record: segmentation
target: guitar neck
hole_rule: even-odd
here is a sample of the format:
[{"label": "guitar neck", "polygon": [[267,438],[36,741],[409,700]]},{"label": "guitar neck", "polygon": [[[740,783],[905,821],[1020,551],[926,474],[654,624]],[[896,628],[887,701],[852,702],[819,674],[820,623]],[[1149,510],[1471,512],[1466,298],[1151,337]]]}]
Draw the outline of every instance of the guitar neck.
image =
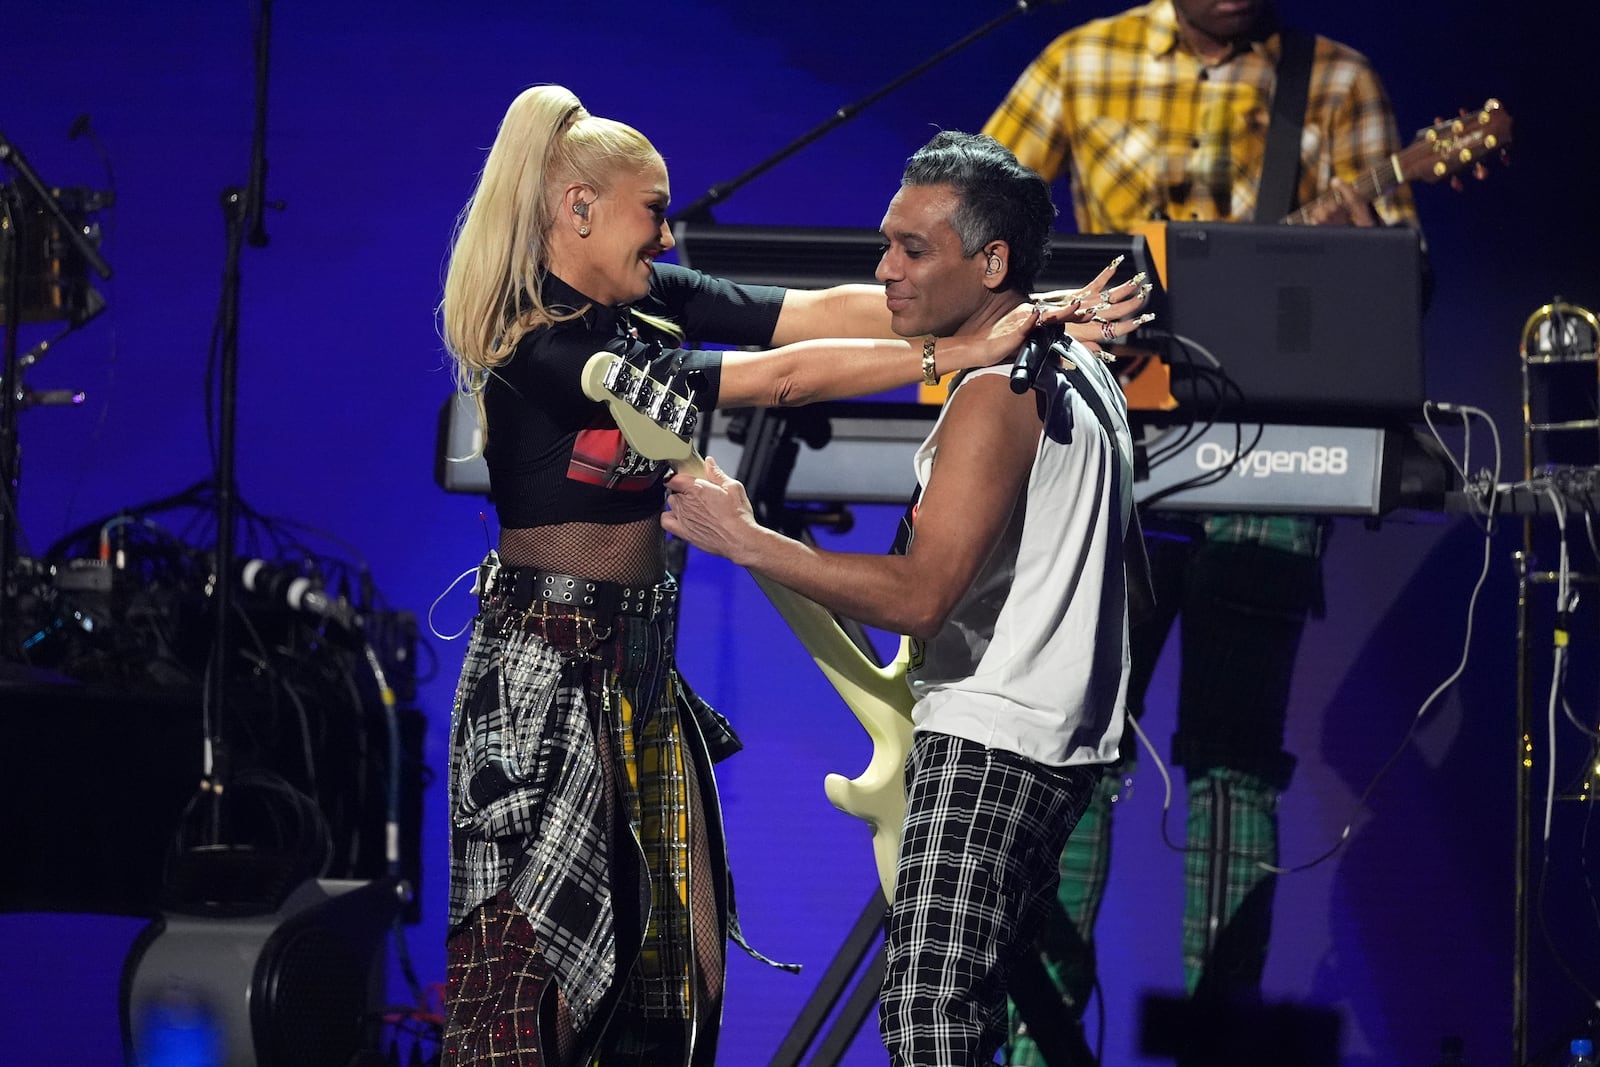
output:
[{"label": "guitar neck", "polygon": [[[830,611],[814,601],[752,570],[752,577],[808,651],[837,684],[841,681],[882,701],[894,703],[904,702],[909,716],[909,692],[904,686],[903,673],[892,666],[881,666],[871,661],[847,634]],[[704,473],[706,464],[698,452],[691,449],[686,456],[672,461],[676,471],[700,478]]]},{"label": "guitar neck", "polygon": [[[841,810],[863,820],[872,828],[874,858],[885,898],[892,900],[905,804],[903,769],[910,747],[912,697],[904,679],[910,651],[904,638],[898,657],[888,666],[880,666],[847,635],[832,614],[821,605],[761,575],[750,573],[867,731],[873,743],[873,757],[866,770],[854,780],[830,774],[825,781],[826,795]],[[592,354],[580,378],[585,396],[605,404],[632,450],[645,459],[670,464],[679,473],[703,478],[708,466],[691,442],[699,414],[691,397],[650,376],[647,366],[630,364],[619,355],[603,351]]]},{"label": "guitar neck", "polygon": [[[1397,155],[1389,155],[1383,163],[1369,168],[1362,173],[1352,185],[1353,192],[1362,202],[1369,203],[1403,182]],[[1283,218],[1281,223],[1292,225],[1311,225],[1313,220],[1324,210],[1333,206],[1334,196],[1331,192],[1321,195]]]},{"label": "guitar neck", "polygon": [[[1476,167],[1481,178],[1481,160],[1488,154],[1503,150],[1511,143],[1512,129],[1511,118],[1496,99],[1491,98],[1473,114],[1463,111],[1460,118],[1440,121],[1423,131],[1409,144],[1362,173],[1351,184],[1354,193],[1364,203],[1369,203],[1393,188],[1407,181],[1437,182],[1449,178],[1468,167]],[[1289,224],[1310,224],[1335,204],[1333,194],[1325,193],[1280,221]]]},{"label": "guitar neck", "polygon": [[675,472],[688,474],[692,477],[699,478],[704,475],[706,468],[704,460],[697,451],[691,449],[685,456],[674,458],[668,461]]}]

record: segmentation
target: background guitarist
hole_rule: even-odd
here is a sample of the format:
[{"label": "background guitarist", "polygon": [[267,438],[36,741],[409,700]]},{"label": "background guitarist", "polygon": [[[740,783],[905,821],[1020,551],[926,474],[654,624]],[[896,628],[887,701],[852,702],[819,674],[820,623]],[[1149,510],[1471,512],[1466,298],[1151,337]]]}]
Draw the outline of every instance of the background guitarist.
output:
[{"label": "background guitarist", "polygon": [[[1409,190],[1402,184],[1367,205],[1350,185],[1401,148],[1388,96],[1364,56],[1328,38],[1282,31],[1271,0],[1155,0],[1113,16],[1090,22],[1059,36],[1027,68],[984,128],[1045,177],[1069,176],[1076,223],[1081,232],[1129,232],[1152,220],[1271,221],[1306,206],[1302,222],[1417,225]],[[1283,748],[1291,677],[1306,617],[1321,608],[1322,525],[1298,516],[1210,515],[1193,522],[1172,514],[1143,517],[1159,610],[1134,630],[1130,708],[1136,716],[1174,618],[1181,617],[1182,664],[1172,761],[1184,769],[1188,784],[1183,960],[1186,989],[1195,996],[1258,997],[1269,938],[1274,877],[1262,866],[1278,859],[1277,805],[1296,761]],[[1135,754],[1125,742],[1126,764],[1108,770],[1061,858],[1060,910],[1045,952],[1065,999],[1080,1019],[1095,978],[1092,933],[1109,869],[1111,801]],[[1023,1032],[1014,1035],[1009,1064],[1042,1063]],[[1297,80],[1305,105],[1293,106]]]},{"label": "background guitarist", "polygon": [[[914,463],[921,493],[904,555],[837,553],[810,547],[757,524],[742,486],[708,461],[703,478],[682,471],[670,479],[665,529],[839,613],[914,638],[908,679],[916,698],[904,831],[888,920],[880,1025],[895,1067],[989,1063],[1006,1036],[1006,976],[1028,957],[1053,900],[1057,856],[1120,742],[1128,677],[1128,603],[1122,546],[1132,515],[1132,457],[1125,402],[1109,369],[1081,344],[1061,342],[1050,353],[1070,357],[1073,387],[1056,389],[1043,402],[1010,386],[1010,364],[962,375]],[[912,157],[881,225],[886,247],[877,271],[897,335],[930,339],[979,337],[1025,302],[1043,260],[1055,211],[1046,183],[991,138],[942,132]],[[1041,414],[1066,409],[1071,432],[1047,431]]]}]

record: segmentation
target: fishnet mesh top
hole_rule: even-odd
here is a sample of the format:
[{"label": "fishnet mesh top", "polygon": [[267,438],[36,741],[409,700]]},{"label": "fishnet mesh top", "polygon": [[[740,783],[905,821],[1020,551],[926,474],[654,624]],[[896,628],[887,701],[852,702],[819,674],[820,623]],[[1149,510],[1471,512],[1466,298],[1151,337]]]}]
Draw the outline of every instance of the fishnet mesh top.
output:
[{"label": "fishnet mesh top", "polygon": [[570,523],[501,530],[498,551],[504,565],[516,567],[528,567],[633,586],[652,586],[664,577],[663,535],[658,514],[626,524]]}]

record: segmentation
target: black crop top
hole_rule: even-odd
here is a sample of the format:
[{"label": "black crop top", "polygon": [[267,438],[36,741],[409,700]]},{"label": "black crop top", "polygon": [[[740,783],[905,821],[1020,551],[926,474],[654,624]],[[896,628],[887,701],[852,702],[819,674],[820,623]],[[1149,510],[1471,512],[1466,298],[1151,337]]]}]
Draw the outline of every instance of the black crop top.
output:
[{"label": "black crop top", "polygon": [[[628,308],[599,306],[552,275],[546,277],[542,292],[547,306],[564,309],[590,306],[583,316],[536,329],[523,337],[510,359],[492,371],[483,394],[489,435],[485,449],[492,498],[502,528],[514,529],[569,522],[626,523],[659,513],[663,507],[662,465],[639,457],[626,445],[604,405],[588,399],[581,390],[581,372],[595,351],[634,354],[653,340],[674,343],[628,313]],[[673,264],[655,264],[649,295],[631,306],[636,310],[675,322],[690,340],[739,346],[770,345],[785,291],[777,287],[736,284]],[[665,353],[691,372],[700,411],[707,413],[716,406],[720,385],[721,352],[670,350]]]}]

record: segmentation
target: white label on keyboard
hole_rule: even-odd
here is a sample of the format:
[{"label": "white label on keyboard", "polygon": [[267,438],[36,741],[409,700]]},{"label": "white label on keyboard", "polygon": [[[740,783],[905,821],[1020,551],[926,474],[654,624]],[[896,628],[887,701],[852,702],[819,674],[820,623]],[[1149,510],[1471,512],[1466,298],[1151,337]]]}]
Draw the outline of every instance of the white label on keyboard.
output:
[{"label": "white label on keyboard", "polygon": [[[1386,430],[1370,428],[1265,425],[1253,449],[1249,447],[1259,427],[1227,425],[1210,427],[1180,451],[1152,467],[1149,478],[1135,485],[1136,497],[1142,501],[1154,493],[1195,478],[1206,478],[1211,484],[1184,489],[1162,498],[1156,506],[1176,510],[1299,511],[1356,514],[1381,514],[1381,472]],[[1146,443],[1152,454],[1174,444],[1187,428],[1173,426]],[[1234,464],[1234,457],[1241,447],[1248,449]]]}]

